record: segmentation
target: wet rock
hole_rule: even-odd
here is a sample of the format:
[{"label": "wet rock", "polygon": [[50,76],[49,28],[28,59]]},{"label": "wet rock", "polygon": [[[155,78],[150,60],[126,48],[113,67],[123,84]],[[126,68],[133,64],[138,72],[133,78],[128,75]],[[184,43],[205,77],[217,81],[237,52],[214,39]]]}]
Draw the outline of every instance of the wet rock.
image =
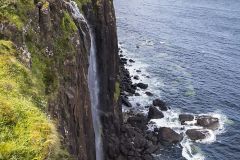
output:
[{"label": "wet rock", "polygon": [[157,144],[158,139],[156,135],[156,134],[153,133],[155,132],[150,132],[146,134],[146,139],[150,141],[154,144]]},{"label": "wet rock", "polygon": [[181,134],[176,133],[176,132],[171,129],[166,127],[161,127],[163,128],[159,128],[157,132],[158,133],[157,135],[158,139],[160,142],[161,143],[165,145],[174,144],[178,143],[183,139],[183,135]]},{"label": "wet rock", "polygon": [[140,70],[136,70],[136,72],[140,73],[142,71]]},{"label": "wet rock", "polygon": [[123,96],[121,97],[122,103],[123,104],[127,107],[132,107],[132,105],[128,100],[128,99]]},{"label": "wet rock", "polygon": [[145,108],[149,108],[151,106],[148,105],[146,106],[145,107]]},{"label": "wet rock", "polygon": [[143,160],[154,160],[153,156],[148,154],[144,155],[143,156]]},{"label": "wet rock", "polygon": [[136,74],[133,78],[136,80],[139,80],[139,76],[137,75]]},{"label": "wet rock", "polygon": [[184,124],[185,121],[193,121],[194,120],[194,116],[190,114],[181,114],[179,115],[179,119],[182,125],[183,124]]},{"label": "wet rock", "polygon": [[160,110],[165,111],[169,110],[168,109],[165,102],[159,99],[155,99],[154,101],[153,99],[153,104],[154,106],[158,106]]},{"label": "wet rock", "polygon": [[214,130],[218,129],[219,125],[219,119],[214,117],[208,116],[198,116],[197,119],[197,125],[213,130]]},{"label": "wet rock", "polygon": [[142,89],[147,89],[148,88],[148,84],[141,83],[137,83],[137,87],[141,88]]},{"label": "wet rock", "polygon": [[201,140],[206,138],[207,134],[209,134],[209,132],[205,130],[194,129],[190,129],[186,131],[187,136],[192,140],[195,140],[193,141],[197,140]]},{"label": "wet rock", "polygon": [[152,93],[147,91],[147,92],[144,93],[149,96],[153,96],[153,94]]},{"label": "wet rock", "polygon": [[163,113],[156,108],[157,107],[151,106],[149,109],[148,115],[148,119],[159,119],[164,117]]},{"label": "wet rock", "polygon": [[135,96],[140,96],[140,94],[139,93],[135,93]]},{"label": "wet rock", "polygon": [[152,145],[144,151],[144,153],[151,154],[157,151],[159,148],[157,145]]},{"label": "wet rock", "polygon": [[135,61],[131,59],[129,59],[129,62],[134,63]]},{"label": "wet rock", "polygon": [[120,58],[120,63],[124,65],[127,64],[127,59],[125,58]]},{"label": "wet rock", "polygon": [[134,116],[128,118],[127,122],[130,124],[132,125],[130,126],[136,127],[142,130],[148,129],[147,128],[147,126],[146,126],[148,122],[147,116],[146,118],[145,115],[141,114],[138,114]]}]

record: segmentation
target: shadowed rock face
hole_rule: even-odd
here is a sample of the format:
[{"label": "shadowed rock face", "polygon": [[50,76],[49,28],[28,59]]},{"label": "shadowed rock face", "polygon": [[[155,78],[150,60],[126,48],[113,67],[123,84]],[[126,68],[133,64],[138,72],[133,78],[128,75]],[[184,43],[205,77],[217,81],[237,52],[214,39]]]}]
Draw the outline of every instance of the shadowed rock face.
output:
[{"label": "shadowed rock face", "polygon": [[103,159],[106,160],[111,159],[115,159],[118,155],[119,149],[119,145],[120,125],[122,120],[121,115],[121,109],[119,106],[119,99],[114,96],[120,96],[116,94],[119,89],[117,84],[119,80],[118,78],[119,72],[119,66],[118,45],[116,27],[115,10],[114,12],[113,2],[108,0],[92,0],[92,11],[87,10],[89,6],[83,7],[89,20],[92,25],[96,40],[97,58],[99,78],[100,91],[99,96],[100,100],[100,108],[101,114],[100,116],[102,124],[103,148],[105,154]]}]

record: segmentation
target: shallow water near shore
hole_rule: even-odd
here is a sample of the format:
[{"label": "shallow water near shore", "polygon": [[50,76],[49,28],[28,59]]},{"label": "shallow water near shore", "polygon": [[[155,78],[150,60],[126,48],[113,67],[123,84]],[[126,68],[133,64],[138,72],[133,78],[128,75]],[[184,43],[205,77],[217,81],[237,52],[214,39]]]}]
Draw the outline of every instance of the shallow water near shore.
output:
[{"label": "shallow water near shore", "polygon": [[[239,118],[240,108],[240,23],[240,2],[233,0],[226,1],[222,0],[214,1],[201,0],[201,1],[180,0],[176,1],[170,0],[115,0],[115,7],[116,11],[119,41],[123,49],[123,53],[127,58],[131,58],[137,62],[128,65],[131,75],[140,75],[140,80],[134,80],[135,83],[141,81],[150,85],[147,90],[153,93],[155,97],[148,97],[143,90],[137,91],[142,95],[139,97],[130,97],[133,106],[146,112],[144,106],[151,103],[151,100],[157,97],[161,97],[171,107],[171,111],[163,114],[171,116],[171,118],[156,122],[160,127],[164,124],[172,125],[175,130],[181,127],[176,118],[180,113],[207,114],[217,116],[222,124],[222,128],[213,134],[206,142],[196,143],[184,139],[180,145],[163,151],[161,155],[157,155],[155,159],[185,159],[202,159],[213,160],[218,159],[231,160],[240,159],[240,122]],[[188,152],[189,146],[194,153],[190,154]],[[135,72],[138,68],[142,71],[139,73]],[[137,107],[136,103],[140,103],[141,107]]]}]

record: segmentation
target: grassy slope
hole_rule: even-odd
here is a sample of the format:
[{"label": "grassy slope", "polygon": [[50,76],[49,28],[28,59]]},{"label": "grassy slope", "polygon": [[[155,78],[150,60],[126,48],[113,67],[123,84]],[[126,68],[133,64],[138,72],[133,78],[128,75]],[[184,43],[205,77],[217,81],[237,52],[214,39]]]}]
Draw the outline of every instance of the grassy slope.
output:
[{"label": "grassy slope", "polygon": [[20,63],[16,58],[17,51],[11,41],[0,40],[0,159],[16,159],[20,160],[37,159],[43,159],[54,153],[58,148],[55,146],[59,146],[59,139],[55,128],[53,124],[39,108],[47,105],[43,90],[40,90],[42,82],[33,75],[30,70]]},{"label": "grassy slope", "polygon": [[[26,43],[32,55],[32,65],[31,69],[24,66],[18,59],[20,53],[11,40],[0,40],[0,160],[27,160],[34,159],[38,160],[49,159],[69,159],[69,157],[65,151],[61,150],[59,137],[53,122],[50,120],[44,112],[47,106],[47,99],[53,96],[48,93],[56,92],[59,83],[49,64],[51,64],[51,59],[46,58],[43,53],[44,51],[40,44],[35,43],[33,37],[39,36],[32,32],[27,34],[28,37]],[[0,0],[0,21],[10,23],[15,26],[21,32],[23,27],[26,25],[28,20],[27,13],[31,12],[35,7],[33,0]],[[59,61],[64,58],[65,50],[72,47],[66,39],[74,32],[78,30],[77,29],[69,15],[65,11],[61,26],[61,28],[64,36],[61,36],[54,41],[55,50],[64,54],[59,57],[54,57]],[[45,2],[45,0],[40,1]],[[32,31],[30,27],[30,32]]]}]

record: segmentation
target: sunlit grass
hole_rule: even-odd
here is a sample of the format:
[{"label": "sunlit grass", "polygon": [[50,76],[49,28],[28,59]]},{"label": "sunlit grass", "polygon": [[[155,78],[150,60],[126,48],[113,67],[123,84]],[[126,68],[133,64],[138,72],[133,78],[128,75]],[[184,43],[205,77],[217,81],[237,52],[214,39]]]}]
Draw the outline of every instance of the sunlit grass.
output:
[{"label": "sunlit grass", "polygon": [[0,40],[0,159],[7,160],[28,160],[32,159],[41,160],[50,157],[59,150],[60,142],[54,125],[48,118],[45,113],[41,110],[42,106],[47,104],[43,92],[39,88],[38,84],[42,83],[31,74],[31,71],[18,61],[15,55],[17,54],[13,44],[9,41]]}]

